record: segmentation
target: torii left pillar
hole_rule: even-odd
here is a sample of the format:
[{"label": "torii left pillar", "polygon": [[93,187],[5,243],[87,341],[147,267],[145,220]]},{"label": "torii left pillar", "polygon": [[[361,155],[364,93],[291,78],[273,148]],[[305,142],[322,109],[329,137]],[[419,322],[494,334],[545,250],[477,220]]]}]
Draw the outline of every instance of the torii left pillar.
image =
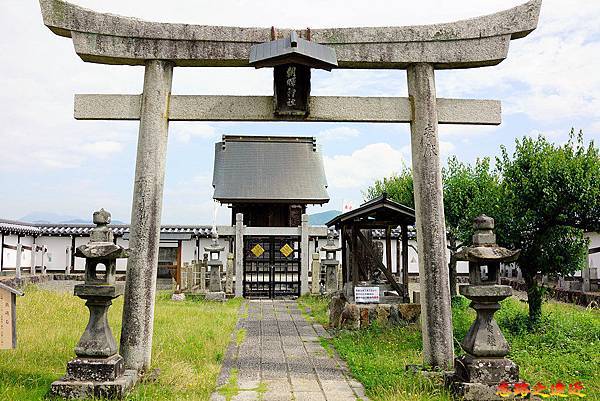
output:
[{"label": "torii left pillar", "polygon": [[126,368],[141,371],[148,370],[150,366],[152,346],[156,284],[163,193],[169,121],[169,108],[174,64],[170,61],[158,60],[148,60],[145,64],[145,72],[141,108],[131,220],[131,228],[129,244],[130,256],[128,260],[126,284],[124,297],[123,322],[120,341],[120,352],[124,359]]}]

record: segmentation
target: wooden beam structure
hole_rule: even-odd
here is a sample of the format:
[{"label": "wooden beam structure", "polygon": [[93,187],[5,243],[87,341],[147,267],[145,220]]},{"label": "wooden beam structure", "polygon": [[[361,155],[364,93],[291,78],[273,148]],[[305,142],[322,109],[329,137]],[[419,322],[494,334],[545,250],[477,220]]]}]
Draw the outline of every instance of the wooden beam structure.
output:
[{"label": "wooden beam structure", "polygon": [[[388,225],[386,228],[386,264],[389,271],[393,274],[392,267],[392,256],[391,243],[392,245],[391,238],[391,227]],[[399,295],[401,295],[400,292]]]},{"label": "wooden beam structure", "polygon": [[363,245],[364,249],[368,252],[372,259],[385,276],[388,281],[392,287],[399,295],[402,294],[402,290],[398,284],[395,280],[392,273],[376,256],[374,250],[370,246],[368,241],[364,235],[358,230],[357,235]]},{"label": "wooden beam structure", "polygon": [[410,302],[409,285],[409,275],[408,242],[408,225],[402,225],[401,230],[402,254],[402,273],[403,295],[406,302]]}]

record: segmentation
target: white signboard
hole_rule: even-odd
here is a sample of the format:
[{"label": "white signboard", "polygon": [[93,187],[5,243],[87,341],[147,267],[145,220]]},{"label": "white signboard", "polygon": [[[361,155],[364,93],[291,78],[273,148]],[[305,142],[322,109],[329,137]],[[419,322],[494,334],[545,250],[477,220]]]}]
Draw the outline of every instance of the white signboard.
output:
[{"label": "white signboard", "polygon": [[354,290],[355,303],[380,303],[380,291],[379,287],[355,287]]}]

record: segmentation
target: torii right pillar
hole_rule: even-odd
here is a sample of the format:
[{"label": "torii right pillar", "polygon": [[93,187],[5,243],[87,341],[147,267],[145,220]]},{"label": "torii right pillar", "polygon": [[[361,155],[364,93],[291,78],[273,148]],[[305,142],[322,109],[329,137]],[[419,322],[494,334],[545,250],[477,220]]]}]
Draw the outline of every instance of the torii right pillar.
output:
[{"label": "torii right pillar", "polygon": [[424,63],[411,64],[407,70],[409,97],[411,101],[413,116],[411,124],[411,141],[417,237],[419,260],[419,278],[421,297],[423,350],[424,366],[452,370],[454,357],[452,319],[448,266],[446,255],[446,237],[440,152],[434,69],[433,65]]}]

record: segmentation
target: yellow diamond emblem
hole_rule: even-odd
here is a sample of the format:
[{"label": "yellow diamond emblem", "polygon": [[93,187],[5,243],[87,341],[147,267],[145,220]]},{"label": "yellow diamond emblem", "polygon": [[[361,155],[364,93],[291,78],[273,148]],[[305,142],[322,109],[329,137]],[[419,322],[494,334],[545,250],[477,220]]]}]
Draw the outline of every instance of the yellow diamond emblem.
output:
[{"label": "yellow diamond emblem", "polygon": [[288,245],[289,244],[285,244],[280,250],[280,252],[286,257],[290,257],[288,256],[294,252],[293,248]]},{"label": "yellow diamond emblem", "polygon": [[251,251],[256,257],[260,257],[265,251],[265,250],[260,244],[256,244],[251,250]]}]

